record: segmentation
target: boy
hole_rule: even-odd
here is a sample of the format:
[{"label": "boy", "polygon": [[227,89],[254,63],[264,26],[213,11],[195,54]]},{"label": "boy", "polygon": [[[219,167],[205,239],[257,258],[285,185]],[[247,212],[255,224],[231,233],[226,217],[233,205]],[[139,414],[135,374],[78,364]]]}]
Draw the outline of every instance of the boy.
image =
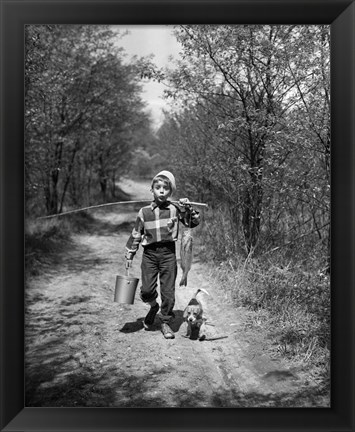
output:
[{"label": "boy", "polygon": [[161,331],[166,339],[172,339],[176,336],[168,324],[173,317],[173,309],[175,302],[175,283],[177,275],[176,248],[176,243],[178,236],[179,221],[188,227],[196,227],[199,223],[199,214],[192,209],[187,198],[179,199],[179,207],[167,200],[176,190],[175,178],[171,172],[165,170],[158,173],[152,180],[151,191],[153,195],[153,202],[149,205],[141,208],[137,216],[134,228],[126,244],[126,269],[131,267],[133,258],[141,242],[143,250],[141,269],[142,275],[141,300],[151,306],[143,324],[145,329],[149,330],[153,323],[156,315],[159,310],[159,305],[156,300],[158,296],[157,289],[157,280],[159,274],[160,286],[161,306],[160,311]]}]

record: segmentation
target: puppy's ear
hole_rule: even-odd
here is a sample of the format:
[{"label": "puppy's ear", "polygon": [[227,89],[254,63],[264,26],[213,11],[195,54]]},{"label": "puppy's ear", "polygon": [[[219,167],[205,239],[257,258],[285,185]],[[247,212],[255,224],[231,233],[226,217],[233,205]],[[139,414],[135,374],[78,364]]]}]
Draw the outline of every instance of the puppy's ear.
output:
[{"label": "puppy's ear", "polygon": [[188,307],[186,307],[183,313],[183,318],[186,319],[188,315]]},{"label": "puppy's ear", "polygon": [[202,316],[202,309],[198,306],[196,306],[195,309],[195,313],[197,314],[197,318],[200,319]]}]

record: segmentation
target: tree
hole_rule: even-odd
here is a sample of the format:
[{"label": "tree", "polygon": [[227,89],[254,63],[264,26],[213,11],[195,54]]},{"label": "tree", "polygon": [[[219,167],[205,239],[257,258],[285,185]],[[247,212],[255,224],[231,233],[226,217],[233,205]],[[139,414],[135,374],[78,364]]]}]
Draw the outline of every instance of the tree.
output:
[{"label": "tree", "polygon": [[[170,73],[170,89],[166,92],[167,96],[180,101],[185,110],[179,117],[185,124],[187,111],[201,133],[197,146],[201,144],[203,135],[210,137],[204,166],[213,188],[227,193],[213,196],[216,201],[226,200],[226,195],[230,196],[229,202],[236,227],[241,222],[246,251],[253,252],[258,244],[262,230],[272,218],[277,224],[291,215],[298,224],[300,202],[306,193],[308,182],[327,193],[319,156],[314,149],[314,144],[317,139],[322,147],[325,165],[329,148],[329,105],[323,98],[328,95],[329,47],[327,43],[329,32],[328,27],[276,26],[189,26],[177,27],[176,35],[183,47],[183,58],[177,70]],[[316,202],[315,198],[307,203],[306,220],[312,213]],[[297,181],[313,171],[315,162],[317,177],[309,176],[304,184]],[[185,165],[191,166],[190,158],[184,155]],[[193,139],[190,143],[190,153],[194,143]],[[304,145],[305,136],[309,142]]]},{"label": "tree", "polygon": [[[26,130],[26,167],[27,199],[28,203],[35,202],[39,210],[43,205],[38,196],[43,196],[47,213],[52,214],[62,211],[65,204],[69,204],[68,191],[73,202],[77,203],[85,197],[88,202],[92,197],[92,187],[96,182],[100,187],[103,201],[107,198],[107,185],[111,185],[111,192],[115,193],[115,182],[126,170],[135,129],[141,122],[138,117],[145,118],[143,111],[144,106],[139,96],[140,91],[138,66],[134,64],[124,64],[123,53],[114,43],[118,35],[109,26],[79,26],[69,25],[33,26],[26,26],[26,102],[25,124]],[[88,192],[85,196],[81,195],[84,189]]]}]

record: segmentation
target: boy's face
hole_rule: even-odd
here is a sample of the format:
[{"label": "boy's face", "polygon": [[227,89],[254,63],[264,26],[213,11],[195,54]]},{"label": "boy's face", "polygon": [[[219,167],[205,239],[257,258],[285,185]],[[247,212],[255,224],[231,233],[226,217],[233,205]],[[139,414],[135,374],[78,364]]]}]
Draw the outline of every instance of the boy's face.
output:
[{"label": "boy's face", "polygon": [[155,202],[158,204],[164,203],[170,196],[171,195],[171,191],[170,187],[168,183],[160,180],[156,181],[158,182],[155,182],[152,188],[152,191]]}]

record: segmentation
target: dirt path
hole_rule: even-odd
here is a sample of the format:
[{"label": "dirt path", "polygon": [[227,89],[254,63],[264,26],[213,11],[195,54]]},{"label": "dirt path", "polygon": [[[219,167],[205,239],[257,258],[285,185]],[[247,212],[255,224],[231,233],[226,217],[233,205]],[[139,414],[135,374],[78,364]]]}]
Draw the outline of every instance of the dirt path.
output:
[{"label": "dirt path", "polygon": [[[124,247],[138,208],[113,208],[95,213],[96,222],[91,233],[74,235],[68,249],[60,254],[55,265],[51,264],[43,274],[29,278],[26,285],[26,406],[105,407],[267,407],[326,406],[326,398],[318,394],[317,383],[310,382],[302,368],[292,368],[283,362],[263,332],[262,325],[258,329],[255,313],[230,305],[219,287],[215,285],[209,268],[195,257],[186,288],[179,288],[177,282],[174,328],[177,336],[172,340],[165,340],[160,332],[158,323],[149,333],[143,329],[142,321],[148,310],[141,300],[137,289],[134,305],[124,305],[113,302],[116,274],[124,274]],[[208,340],[202,342],[184,338],[185,324],[182,320],[182,312],[197,287],[208,289],[210,296],[200,294],[208,319]],[[126,182],[123,186],[135,198],[143,199],[142,187]],[[140,278],[141,251],[137,253],[131,274]],[[182,272],[179,268],[178,281]]]}]

